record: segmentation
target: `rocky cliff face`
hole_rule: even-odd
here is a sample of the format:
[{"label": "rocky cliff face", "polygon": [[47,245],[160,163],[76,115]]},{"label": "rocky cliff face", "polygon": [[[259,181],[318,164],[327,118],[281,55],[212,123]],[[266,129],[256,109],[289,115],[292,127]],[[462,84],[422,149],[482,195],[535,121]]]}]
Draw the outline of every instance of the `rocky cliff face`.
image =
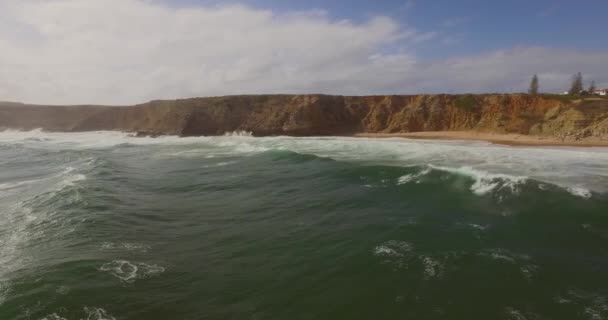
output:
[{"label": "rocky cliff face", "polygon": [[51,131],[119,130],[147,134],[170,134],[186,136],[207,135],[217,135],[235,131],[249,131],[256,135],[347,135],[355,133],[399,133],[403,132],[473,130],[498,133],[515,133],[562,138],[566,140],[579,140],[589,138],[608,140],[608,100],[599,99],[571,100],[558,96],[498,95],[429,95],[352,97],[319,95],[258,95],[199,98],[177,100],[155,101],[134,106],[115,107],[101,106],[39,106],[10,103],[0,103],[0,128],[27,129],[40,128]]}]

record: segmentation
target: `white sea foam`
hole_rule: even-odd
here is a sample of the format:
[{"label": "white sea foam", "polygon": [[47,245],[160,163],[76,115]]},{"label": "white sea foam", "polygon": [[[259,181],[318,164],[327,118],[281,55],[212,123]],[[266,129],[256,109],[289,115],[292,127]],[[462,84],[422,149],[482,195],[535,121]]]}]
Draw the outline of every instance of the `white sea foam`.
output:
[{"label": "white sea foam", "polygon": [[77,183],[75,182],[83,181],[87,179],[86,175],[82,174],[75,174],[67,176],[61,182],[59,185],[59,190],[61,190],[66,187],[73,186]]},{"label": "white sea foam", "polygon": [[125,282],[131,283],[138,279],[142,279],[157,275],[165,271],[164,267],[158,265],[142,263],[132,263],[126,260],[115,260],[104,264],[99,269],[100,271],[107,272]]},{"label": "white sea foam", "polygon": [[468,223],[470,224],[466,224],[472,228],[482,231],[485,231],[488,227],[488,225],[483,226],[478,224]]},{"label": "white sea foam", "polygon": [[224,162],[220,162],[213,164],[203,166],[203,168],[221,167],[226,166],[237,163],[237,161],[222,161]]},{"label": "white sea foam", "polygon": [[422,256],[421,259],[424,269],[424,275],[425,279],[434,278],[440,277],[443,271],[443,266],[438,260],[433,258],[429,256]]},{"label": "white sea foam", "polygon": [[[60,223],[56,214],[53,210],[36,208],[36,204],[50,199],[67,188],[72,188],[81,181],[86,180],[86,176],[80,172],[80,167],[68,166],[58,170],[56,173],[51,173],[41,178],[33,180],[25,180],[15,183],[13,187],[27,186],[27,188],[19,189],[18,193],[12,194],[2,200],[9,203],[1,213],[3,218],[0,222],[5,222],[5,224],[0,224],[0,228],[5,229],[2,237],[0,249],[0,270],[0,278],[5,274],[13,271],[17,268],[22,267],[30,260],[29,256],[23,252],[22,248],[32,239],[47,237],[44,232],[34,226],[47,222],[55,224]],[[72,199],[80,199],[80,194],[76,191],[71,194],[65,194],[64,197],[75,197]],[[60,231],[64,233],[71,232],[72,228],[67,228]]]},{"label": "white sea foam", "polygon": [[430,168],[426,168],[420,172],[414,174],[410,174],[404,175],[398,178],[397,185],[402,185],[414,181],[419,182],[416,180],[427,174],[431,171]]},{"label": "white sea foam", "polygon": [[403,241],[390,240],[385,243],[374,248],[374,254],[380,256],[401,257],[408,253],[412,251],[413,247],[410,243]]},{"label": "white sea foam", "polygon": [[592,307],[586,307],[584,310],[584,314],[586,315],[589,320],[604,320],[606,319],[602,316],[602,312]]},{"label": "white sea foam", "polygon": [[4,218],[7,220],[6,227],[6,233],[3,237],[2,241],[3,243],[0,247],[0,265],[4,266],[0,270],[0,278],[7,273],[12,271],[15,267],[24,262],[25,257],[18,255],[19,247],[25,240],[27,236],[27,221],[24,217],[28,215],[27,210],[31,215],[31,209],[24,207],[21,202],[8,208]]},{"label": "white sea foam", "polygon": [[20,190],[21,188],[41,181],[41,179],[34,179],[32,180],[25,180],[13,182],[0,183],[0,195],[4,192],[15,192]]},{"label": "white sea foam", "polygon": [[592,195],[591,191],[582,187],[574,186],[572,187],[567,187],[566,190],[572,194],[579,197],[586,199],[588,199],[592,197]]},{"label": "white sea foam", "polygon": [[558,304],[568,304],[572,302],[572,300],[564,298],[560,296],[559,296],[554,299]]},{"label": "white sea foam", "polygon": [[254,145],[247,143],[240,143],[235,146],[234,150],[240,153],[244,153],[248,154],[253,153],[258,153],[268,151],[273,149],[267,147]]},{"label": "white sea foam", "polygon": [[490,257],[496,260],[502,260],[506,261],[510,263],[514,263],[516,262],[514,258],[512,256],[501,253],[492,252],[491,254],[490,252]]},{"label": "white sea foam", "polygon": [[454,168],[441,166],[429,165],[431,168],[452,173],[466,176],[471,178],[475,181],[470,190],[477,195],[483,195],[496,190],[508,189],[512,192],[518,192],[517,187],[528,179],[528,177],[503,174],[495,174],[473,168],[469,166]]},{"label": "white sea foam", "polygon": [[533,264],[524,264],[519,268],[522,275],[528,280],[532,280],[532,279],[538,272],[539,267]]},{"label": "white sea foam", "polygon": [[98,270],[108,272],[114,276],[124,281],[128,282],[133,280],[137,277],[137,273],[139,269],[136,265],[129,262],[125,260],[114,260],[116,261],[109,262],[102,265]]},{"label": "white sea foam", "polygon": [[[79,318],[82,320],[115,320],[117,319],[104,309],[96,307],[83,307],[84,314],[84,318]],[[53,313],[39,319],[42,320],[68,320],[68,318],[61,316],[57,313]]]},{"label": "white sea foam", "polygon": [[116,318],[110,314],[105,310],[103,308],[89,307],[84,307],[84,311],[87,317],[83,320],[116,320]]},{"label": "white sea foam", "polygon": [[588,319],[593,320],[604,320],[608,318],[608,303],[606,298],[599,295],[595,295],[590,298],[589,305],[584,308],[584,313]]},{"label": "white sea foam", "polygon": [[528,280],[532,280],[532,278],[539,272],[539,267],[531,262],[531,258],[529,256],[521,254],[516,254],[504,249],[493,249],[489,250],[485,250],[479,253],[481,256],[488,257],[494,260],[502,261],[506,263],[510,264],[518,268],[521,275]]},{"label": "white sea foam", "polygon": [[[51,212],[43,210],[33,210],[30,201],[41,195],[35,194],[33,196],[8,206],[2,213],[3,215],[4,224],[0,224],[0,228],[4,230],[0,243],[0,266],[0,280],[6,275],[24,266],[34,259],[28,254],[23,249],[31,239],[44,236],[43,231],[33,226],[46,222],[50,222],[54,220]],[[69,230],[63,230],[63,232],[69,232]]]},{"label": "white sea foam", "polygon": [[[200,150],[200,154],[205,156],[224,155],[247,155],[272,150],[285,150],[331,158],[337,160],[411,167],[429,165],[448,170],[455,173],[469,176],[475,180],[470,191],[481,195],[504,189],[517,190],[520,183],[529,178],[573,189],[576,196],[587,197],[593,192],[602,193],[608,192],[608,148],[532,148],[511,147],[468,142],[411,140],[407,139],[388,139],[329,137],[272,137],[256,138],[240,133],[228,136],[179,138],[174,136],[150,137],[139,138],[130,136],[126,133],[113,132],[52,133],[35,130],[26,132],[14,131],[0,132],[0,144],[8,145],[14,144],[63,150],[68,149],[88,149],[105,148],[122,145],[171,145],[174,153],[182,152],[180,145],[187,150]],[[401,182],[412,182],[408,178],[404,177]]]},{"label": "white sea foam", "polygon": [[446,260],[447,262],[453,254],[449,253],[436,255],[428,254],[418,254],[414,249],[413,245],[404,241],[391,240],[375,247],[373,251],[374,255],[382,259],[382,263],[392,266],[394,271],[398,271],[404,269],[408,269],[413,266],[421,269],[423,279],[427,280],[435,278],[440,278],[444,273]]},{"label": "white sea foam", "polygon": [[233,137],[252,137],[252,133],[253,132],[240,130],[241,131],[237,131],[229,132],[225,133],[224,136]]},{"label": "white sea foam", "polygon": [[5,280],[0,279],[0,306],[2,306],[6,300],[6,298],[10,290],[10,288],[7,281]]},{"label": "white sea foam", "polygon": [[0,132],[0,143],[7,144],[17,144],[37,146],[53,147],[60,149],[80,149],[103,148],[111,147],[121,145],[136,145],[177,144],[188,144],[206,139],[206,137],[181,138],[176,136],[162,136],[154,138],[150,137],[135,137],[128,133],[115,131],[68,132],[45,132],[39,129],[28,131],[5,130]]},{"label": "white sea foam", "polygon": [[[417,252],[412,244],[402,241],[391,240],[375,247],[373,251],[374,255],[380,258],[381,263],[391,266],[394,272],[414,267],[421,269],[421,277],[426,280],[437,279],[442,278],[452,264],[461,258],[462,253],[453,251],[434,253],[429,253]],[[531,262],[531,258],[526,255],[513,253],[503,249],[493,249],[480,252],[479,255],[498,261],[502,263],[507,263],[520,272],[521,276],[530,282],[539,272],[539,267]]]},{"label": "white sea foam", "polygon": [[512,307],[507,307],[505,310],[506,315],[512,320],[527,320],[527,319],[522,312]]},{"label": "white sea foam", "polygon": [[415,254],[413,252],[413,246],[409,243],[404,241],[390,240],[375,247],[373,250],[374,255],[381,258],[383,264],[386,264],[392,267],[394,271],[402,269],[407,269],[413,263],[416,258]]},{"label": "white sea foam", "polygon": [[518,261],[529,261],[531,258],[527,255],[514,253],[510,251],[505,249],[497,248],[493,249],[484,250],[479,253],[482,256],[491,257],[491,259],[509,261],[507,262],[515,263]]},{"label": "white sea foam", "polygon": [[41,320],[67,320],[67,318],[62,317],[57,314],[58,313],[52,313],[54,314],[50,314],[40,319]]},{"label": "white sea foam", "polygon": [[69,286],[61,285],[56,290],[57,293],[63,295],[65,295],[71,291],[69,290],[71,290]]},{"label": "white sea foam", "polygon": [[574,288],[566,292],[565,296],[559,296],[554,299],[559,303],[571,303],[581,308],[580,312],[584,315],[586,319],[593,320],[601,320],[608,319],[608,298],[602,295]]},{"label": "white sea foam", "polygon": [[148,245],[139,243],[125,242],[103,242],[101,245],[101,249],[104,250],[115,250],[136,251],[144,253],[145,253],[149,251],[151,247]]},{"label": "white sea foam", "polygon": [[377,246],[374,250],[375,254],[378,255],[396,256],[400,254],[398,253],[393,249],[383,245],[380,246]]},{"label": "white sea foam", "polygon": [[406,184],[412,181],[416,178],[414,174],[406,174],[408,175],[404,175],[398,178],[398,180],[397,184],[400,185]]}]

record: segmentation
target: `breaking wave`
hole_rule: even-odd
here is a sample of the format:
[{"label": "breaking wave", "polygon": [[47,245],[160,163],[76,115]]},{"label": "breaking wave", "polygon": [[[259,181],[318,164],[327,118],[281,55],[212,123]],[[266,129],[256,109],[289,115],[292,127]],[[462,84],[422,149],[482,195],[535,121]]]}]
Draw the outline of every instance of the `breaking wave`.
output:
[{"label": "breaking wave", "polygon": [[[573,195],[583,198],[590,198],[595,193],[608,193],[608,169],[604,166],[608,161],[608,148],[523,148],[474,143],[447,141],[428,141],[401,139],[385,139],[330,137],[273,137],[253,138],[250,132],[236,131],[223,136],[201,137],[189,137],[163,136],[155,138],[149,137],[131,137],[128,133],[103,131],[99,132],[67,133],[35,131],[9,131],[0,132],[0,145],[16,145],[54,147],[61,149],[100,149],[124,145],[157,145],[174,146],[176,150],[168,155],[175,157],[204,157],[211,158],[216,156],[257,154],[269,151],[289,151],[304,155],[310,155],[342,161],[407,167],[414,166],[426,166],[430,168],[468,176],[476,180],[470,190],[480,196],[494,191],[508,189],[515,192],[528,178],[561,186]],[[401,184],[417,181],[418,176],[402,175]],[[0,190],[8,187],[0,185]]]},{"label": "breaking wave", "polygon": [[480,170],[478,170],[468,166],[458,168],[454,168],[431,165],[428,166],[431,168],[460,175],[464,175],[473,179],[474,181],[470,188],[472,192],[478,195],[483,195],[496,190],[508,189],[514,193],[518,192],[517,186],[527,181],[528,177],[522,176],[516,176],[505,174],[495,174]]},{"label": "breaking wave", "polygon": [[[411,187],[429,185],[441,185],[445,187],[454,186],[467,185],[466,189],[476,196],[495,196],[499,200],[503,200],[506,196],[515,197],[520,195],[524,192],[532,193],[545,192],[566,192],[573,196],[584,199],[591,199],[594,193],[589,190],[581,187],[572,187],[544,182],[525,176],[492,173],[467,166],[463,167],[448,167],[429,164],[420,166],[404,167],[381,166],[363,167],[357,167],[352,174],[359,175],[364,182],[364,186],[369,187],[389,188],[394,186],[401,187]],[[305,155],[298,159],[306,159]],[[386,174],[377,174],[382,171]]]},{"label": "breaking wave", "polygon": [[588,199],[592,197],[592,192],[586,188],[574,186],[572,187],[566,187],[566,190],[573,195],[586,199]]},{"label": "breaking wave", "polygon": [[232,132],[228,132],[223,135],[223,136],[230,137],[251,137],[253,136],[252,132],[248,131],[234,131]]},{"label": "breaking wave", "polygon": [[[9,228],[0,249],[0,265],[4,265],[0,272],[0,278],[5,274],[14,270],[30,259],[21,249],[31,240],[47,238],[46,229],[49,224],[61,225],[62,217],[57,217],[63,214],[62,210],[65,206],[70,207],[83,203],[78,184],[87,179],[86,175],[74,167],[68,165],[58,173],[36,180],[26,181],[5,185],[5,190],[17,190],[21,192],[11,195],[18,201],[6,208],[5,217],[8,221]],[[73,229],[65,228],[55,235],[67,234]],[[29,188],[19,189],[24,186]],[[33,193],[27,192],[34,189]],[[34,184],[38,188],[33,188]]]}]

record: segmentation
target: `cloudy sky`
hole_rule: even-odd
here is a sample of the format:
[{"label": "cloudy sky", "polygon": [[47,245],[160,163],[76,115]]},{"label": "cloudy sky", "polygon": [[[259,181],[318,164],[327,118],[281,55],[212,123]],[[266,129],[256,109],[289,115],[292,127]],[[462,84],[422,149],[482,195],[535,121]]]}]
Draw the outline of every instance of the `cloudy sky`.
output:
[{"label": "cloudy sky", "polygon": [[58,104],[130,104],[154,99],[249,93],[319,93],[355,95],[412,93],[507,92],[525,91],[531,75],[538,73],[543,91],[560,92],[566,90],[572,74],[580,70],[588,80],[595,79],[599,86],[608,86],[608,44],[606,40],[608,0],[563,1],[559,0],[510,1],[462,0],[306,0],[261,0],[247,1],[181,0],[0,0],[0,100]]}]

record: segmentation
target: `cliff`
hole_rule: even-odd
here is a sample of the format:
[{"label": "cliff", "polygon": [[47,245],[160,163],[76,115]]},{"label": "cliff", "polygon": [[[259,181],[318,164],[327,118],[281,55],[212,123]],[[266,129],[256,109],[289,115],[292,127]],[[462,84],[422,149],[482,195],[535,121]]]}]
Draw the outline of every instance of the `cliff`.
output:
[{"label": "cliff", "polygon": [[273,95],[255,95],[216,97],[155,101],[133,106],[42,106],[0,102],[0,129],[17,129],[28,130],[38,128],[50,131],[118,130],[153,135],[167,134],[184,136],[217,135],[235,131],[248,131],[257,136],[272,135],[348,135],[356,133],[399,133],[425,131],[474,131],[498,133],[512,133],[550,137],[574,141],[589,139],[608,140],[608,99],[592,98],[575,100],[567,97],[543,95],[535,96],[512,94],[506,95],[494,94],[490,95],[428,95],[382,96]]}]

